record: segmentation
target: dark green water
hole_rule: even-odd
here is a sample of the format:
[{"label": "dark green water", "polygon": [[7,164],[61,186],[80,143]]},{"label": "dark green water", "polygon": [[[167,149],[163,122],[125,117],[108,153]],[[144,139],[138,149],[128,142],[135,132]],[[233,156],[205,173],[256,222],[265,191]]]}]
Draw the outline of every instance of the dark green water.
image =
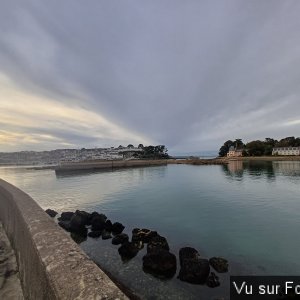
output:
[{"label": "dark green water", "polygon": [[[172,165],[157,167],[129,169],[110,172],[86,173],[76,173],[57,176],[53,170],[29,170],[22,168],[0,168],[0,177],[14,184],[32,196],[44,209],[51,208],[60,212],[78,209],[104,212],[113,221],[122,222],[126,227],[125,232],[130,233],[133,227],[149,228],[157,231],[168,239],[172,252],[177,255],[180,247],[187,246],[195,247],[203,257],[222,256],[228,259],[230,264],[230,274],[237,275],[265,274],[278,275],[300,275],[300,263],[299,259],[300,243],[298,236],[300,231],[300,162],[290,162],[256,162],[248,163],[234,162],[228,166],[206,166]],[[221,286],[215,289],[181,282],[175,277],[171,280],[162,281],[143,272],[141,259],[146,250],[141,251],[137,257],[126,263],[122,263],[117,250],[118,246],[111,245],[109,241],[88,239],[80,245],[87,253],[105,269],[144,299],[214,299],[218,297],[228,298],[229,274],[220,276]]]}]

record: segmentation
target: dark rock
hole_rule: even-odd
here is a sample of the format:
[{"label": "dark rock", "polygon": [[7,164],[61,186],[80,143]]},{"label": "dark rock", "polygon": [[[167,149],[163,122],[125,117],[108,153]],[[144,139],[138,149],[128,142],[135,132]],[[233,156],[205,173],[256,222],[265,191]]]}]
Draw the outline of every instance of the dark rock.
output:
[{"label": "dark rock", "polygon": [[182,264],[179,274],[178,278],[183,281],[184,281],[195,284],[201,284],[205,283],[210,271],[209,263],[207,259],[204,259],[199,258],[195,259],[185,259]]},{"label": "dark rock", "polygon": [[190,247],[187,247],[180,249],[179,254],[181,268],[178,277],[180,280],[195,284],[201,284],[205,283],[210,271],[209,263],[207,259],[202,259],[196,249]]},{"label": "dark rock", "polygon": [[48,209],[44,211],[51,217],[54,218],[58,213],[55,211],[51,209]]},{"label": "dark rock", "polygon": [[147,243],[153,238],[158,235],[156,231],[152,231],[148,229],[142,229],[134,228],[132,232],[132,241],[136,242],[137,241],[142,241],[143,243]]},{"label": "dark rock", "polygon": [[91,218],[91,214],[87,212],[83,211],[76,210],[75,213],[75,215],[79,215],[82,219],[82,221],[84,224],[85,225],[90,225]]},{"label": "dark rock", "polygon": [[132,233],[133,235],[139,232],[141,229],[137,228],[134,228],[132,231]]},{"label": "dark rock", "polygon": [[207,286],[213,288],[219,286],[220,286],[219,277],[215,275],[217,274],[213,273],[215,272],[211,272],[206,281]]},{"label": "dark rock", "polygon": [[102,232],[103,231],[92,231],[88,233],[88,236],[93,238],[97,238],[101,236]]},{"label": "dark rock", "polygon": [[123,229],[124,231],[125,226],[124,226],[120,223],[118,222],[114,222],[116,223],[112,224],[112,231],[114,234],[118,234],[122,233]]},{"label": "dark rock", "polygon": [[107,217],[105,215],[96,213],[92,213],[91,220],[90,222],[92,226],[92,230],[96,231],[105,229],[105,224]]},{"label": "dark rock", "polygon": [[154,236],[149,242],[147,246],[147,253],[161,249],[163,249],[169,251],[169,246],[167,241],[166,238],[159,235],[155,236]]},{"label": "dark rock", "polygon": [[228,261],[226,259],[219,257],[213,257],[209,259],[209,262],[210,264],[217,272],[222,273],[228,272]]},{"label": "dark rock", "polygon": [[135,246],[137,248],[140,250],[144,248],[144,243],[141,241],[136,241],[132,242]]},{"label": "dark rock", "polygon": [[117,245],[122,244],[126,242],[128,242],[129,238],[127,234],[123,233],[122,233],[120,234],[119,234],[115,236],[114,237],[112,240],[112,244]]},{"label": "dark rock", "polygon": [[96,216],[97,216],[101,215],[97,212],[95,211],[90,214],[91,215],[91,219]]},{"label": "dark rock", "polygon": [[191,247],[185,247],[180,249],[179,254],[180,266],[182,266],[184,260],[187,259],[195,259],[200,258],[200,256],[197,250]]},{"label": "dark rock", "polygon": [[110,220],[106,220],[105,225],[105,230],[106,230],[111,232],[112,230],[112,225],[113,225],[111,221]]},{"label": "dark rock", "polygon": [[70,231],[70,221],[60,221],[59,220],[58,225],[67,231]]},{"label": "dark rock", "polygon": [[135,245],[134,243],[130,242],[125,242],[118,250],[119,253],[122,259],[125,260],[130,259],[136,256],[139,251],[139,250]]},{"label": "dark rock", "polygon": [[176,256],[168,251],[163,249],[156,249],[146,254],[143,258],[143,267],[144,271],[152,274],[159,277],[170,278],[174,276],[176,272]]},{"label": "dark rock", "polygon": [[87,232],[81,232],[79,235],[76,231],[76,234],[75,232],[71,232],[71,238],[78,244],[82,243],[82,242],[86,241],[87,237]]},{"label": "dark rock", "polygon": [[102,234],[102,239],[104,240],[112,238],[112,237],[111,233],[107,231],[103,231]]},{"label": "dark rock", "polygon": [[61,216],[57,219],[60,221],[70,221],[72,217],[74,214],[74,212],[63,212],[62,214],[61,212]]},{"label": "dark rock", "polygon": [[72,217],[70,221],[70,230],[73,232],[83,232],[85,228],[86,222],[86,217],[80,214],[75,213]]}]

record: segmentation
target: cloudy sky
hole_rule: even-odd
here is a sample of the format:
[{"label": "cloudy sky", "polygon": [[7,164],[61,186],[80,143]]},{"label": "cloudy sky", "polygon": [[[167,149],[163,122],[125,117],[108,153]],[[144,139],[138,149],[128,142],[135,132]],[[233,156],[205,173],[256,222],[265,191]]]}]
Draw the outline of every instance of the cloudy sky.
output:
[{"label": "cloudy sky", "polygon": [[0,16],[0,151],[39,150],[60,148],[117,146],[121,144],[165,144],[171,153],[216,150],[228,139],[242,138],[244,142],[269,137],[300,136],[300,0],[260,0],[247,1],[241,0],[117,0],[53,0],[49,1],[43,0],[1,0]]}]

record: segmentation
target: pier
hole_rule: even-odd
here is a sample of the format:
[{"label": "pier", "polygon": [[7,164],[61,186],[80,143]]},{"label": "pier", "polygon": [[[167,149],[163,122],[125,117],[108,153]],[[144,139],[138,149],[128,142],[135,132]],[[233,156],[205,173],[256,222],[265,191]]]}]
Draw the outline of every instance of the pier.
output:
[{"label": "pier", "polygon": [[0,180],[0,220],[12,247],[15,253],[18,270],[23,293],[25,299],[100,299],[129,299],[106,274],[90,259],[86,255],[64,230],[59,227],[29,195],[5,181]]}]

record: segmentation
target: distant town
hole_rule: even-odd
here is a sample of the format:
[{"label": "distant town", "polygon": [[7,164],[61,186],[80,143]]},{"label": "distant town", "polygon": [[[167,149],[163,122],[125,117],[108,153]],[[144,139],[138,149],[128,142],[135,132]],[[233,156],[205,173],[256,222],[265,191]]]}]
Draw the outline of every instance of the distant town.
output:
[{"label": "distant town", "polygon": [[47,151],[31,151],[9,152],[0,152],[0,165],[55,165],[66,162],[76,162],[94,160],[120,160],[124,159],[159,158],[168,158],[167,150],[164,145],[152,146],[144,146],[140,143],[137,148],[130,144],[128,146],[124,146],[105,148],[94,148],[88,149],[84,148],[78,149],[59,149]]}]

